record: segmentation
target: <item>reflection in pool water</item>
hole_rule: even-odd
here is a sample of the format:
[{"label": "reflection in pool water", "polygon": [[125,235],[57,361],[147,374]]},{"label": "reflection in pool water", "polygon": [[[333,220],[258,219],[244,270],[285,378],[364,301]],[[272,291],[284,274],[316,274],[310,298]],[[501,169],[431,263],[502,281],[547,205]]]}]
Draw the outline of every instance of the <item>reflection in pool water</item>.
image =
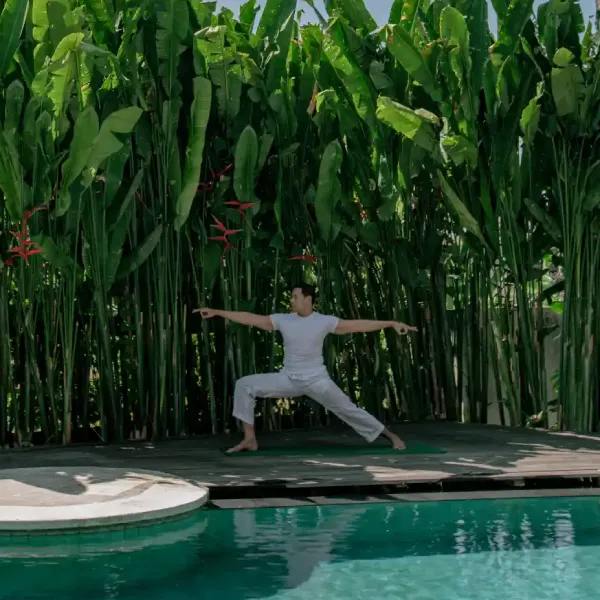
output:
[{"label": "reflection in pool water", "polygon": [[204,510],[186,521],[142,530],[56,538],[5,538],[0,547],[0,599],[28,599],[155,600],[272,598],[278,600],[414,599],[419,600],[499,600],[504,598],[546,600],[590,600],[597,598],[600,581],[600,504],[595,497],[584,498],[406,503],[248,510]]}]

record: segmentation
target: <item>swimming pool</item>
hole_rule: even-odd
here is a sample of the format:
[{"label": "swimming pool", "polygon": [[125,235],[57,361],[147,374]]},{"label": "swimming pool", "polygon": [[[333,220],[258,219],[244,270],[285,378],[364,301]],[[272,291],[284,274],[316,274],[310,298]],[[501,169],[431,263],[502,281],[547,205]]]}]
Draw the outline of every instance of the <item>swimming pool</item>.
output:
[{"label": "swimming pool", "polygon": [[0,539],[0,599],[5,600],[65,600],[86,598],[92,600],[240,600],[244,598],[282,600],[390,600],[400,598],[412,600],[529,600],[591,600],[597,598],[600,581],[600,499],[592,497],[395,503],[246,510],[203,510],[185,521],[142,530],[85,535],[23,539],[17,537]]}]

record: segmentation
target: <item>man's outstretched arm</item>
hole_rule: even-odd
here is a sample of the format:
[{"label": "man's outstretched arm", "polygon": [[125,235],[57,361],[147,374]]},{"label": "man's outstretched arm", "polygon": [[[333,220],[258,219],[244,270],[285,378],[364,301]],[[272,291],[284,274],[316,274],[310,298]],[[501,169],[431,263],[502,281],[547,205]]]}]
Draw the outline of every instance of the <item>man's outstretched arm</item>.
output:
[{"label": "man's outstretched arm", "polygon": [[334,332],[334,333],[338,335],[361,333],[366,333],[383,330],[383,329],[392,328],[399,334],[405,333],[409,331],[417,331],[417,328],[399,322],[391,321],[365,320],[340,320]]},{"label": "man's outstretched arm", "polygon": [[273,331],[274,329],[270,316],[261,315],[245,312],[229,311],[206,308],[200,308],[193,311],[195,313],[200,312],[203,319],[208,319],[216,317],[220,317],[232,321],[236,323],[269,331]]}]

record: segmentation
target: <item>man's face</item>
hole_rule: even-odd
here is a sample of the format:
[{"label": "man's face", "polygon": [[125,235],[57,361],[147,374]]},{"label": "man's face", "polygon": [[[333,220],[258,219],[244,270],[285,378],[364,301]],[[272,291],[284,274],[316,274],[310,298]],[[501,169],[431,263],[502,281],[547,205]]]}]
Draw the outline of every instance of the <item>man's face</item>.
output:
[{"label": "man's face", "polygon": [[311,296],[305,297],[300,288],[295,288],[292,292],[290,303],[292,312],[305,312],[310,309],[312,302]]}]

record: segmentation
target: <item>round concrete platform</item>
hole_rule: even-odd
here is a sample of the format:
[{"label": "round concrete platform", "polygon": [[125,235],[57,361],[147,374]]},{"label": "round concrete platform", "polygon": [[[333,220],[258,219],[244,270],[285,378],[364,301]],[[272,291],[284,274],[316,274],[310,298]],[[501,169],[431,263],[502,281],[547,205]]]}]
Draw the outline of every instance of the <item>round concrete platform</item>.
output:
[{"label": "round concrete platform", "polygon": [[0,470],[0,532],[21,533],[39,533],[102,527],[122,526],[183,516],[203,506],[208,501],[208,489],[163,473],[141,470],[94,467],[34,468]]}]

